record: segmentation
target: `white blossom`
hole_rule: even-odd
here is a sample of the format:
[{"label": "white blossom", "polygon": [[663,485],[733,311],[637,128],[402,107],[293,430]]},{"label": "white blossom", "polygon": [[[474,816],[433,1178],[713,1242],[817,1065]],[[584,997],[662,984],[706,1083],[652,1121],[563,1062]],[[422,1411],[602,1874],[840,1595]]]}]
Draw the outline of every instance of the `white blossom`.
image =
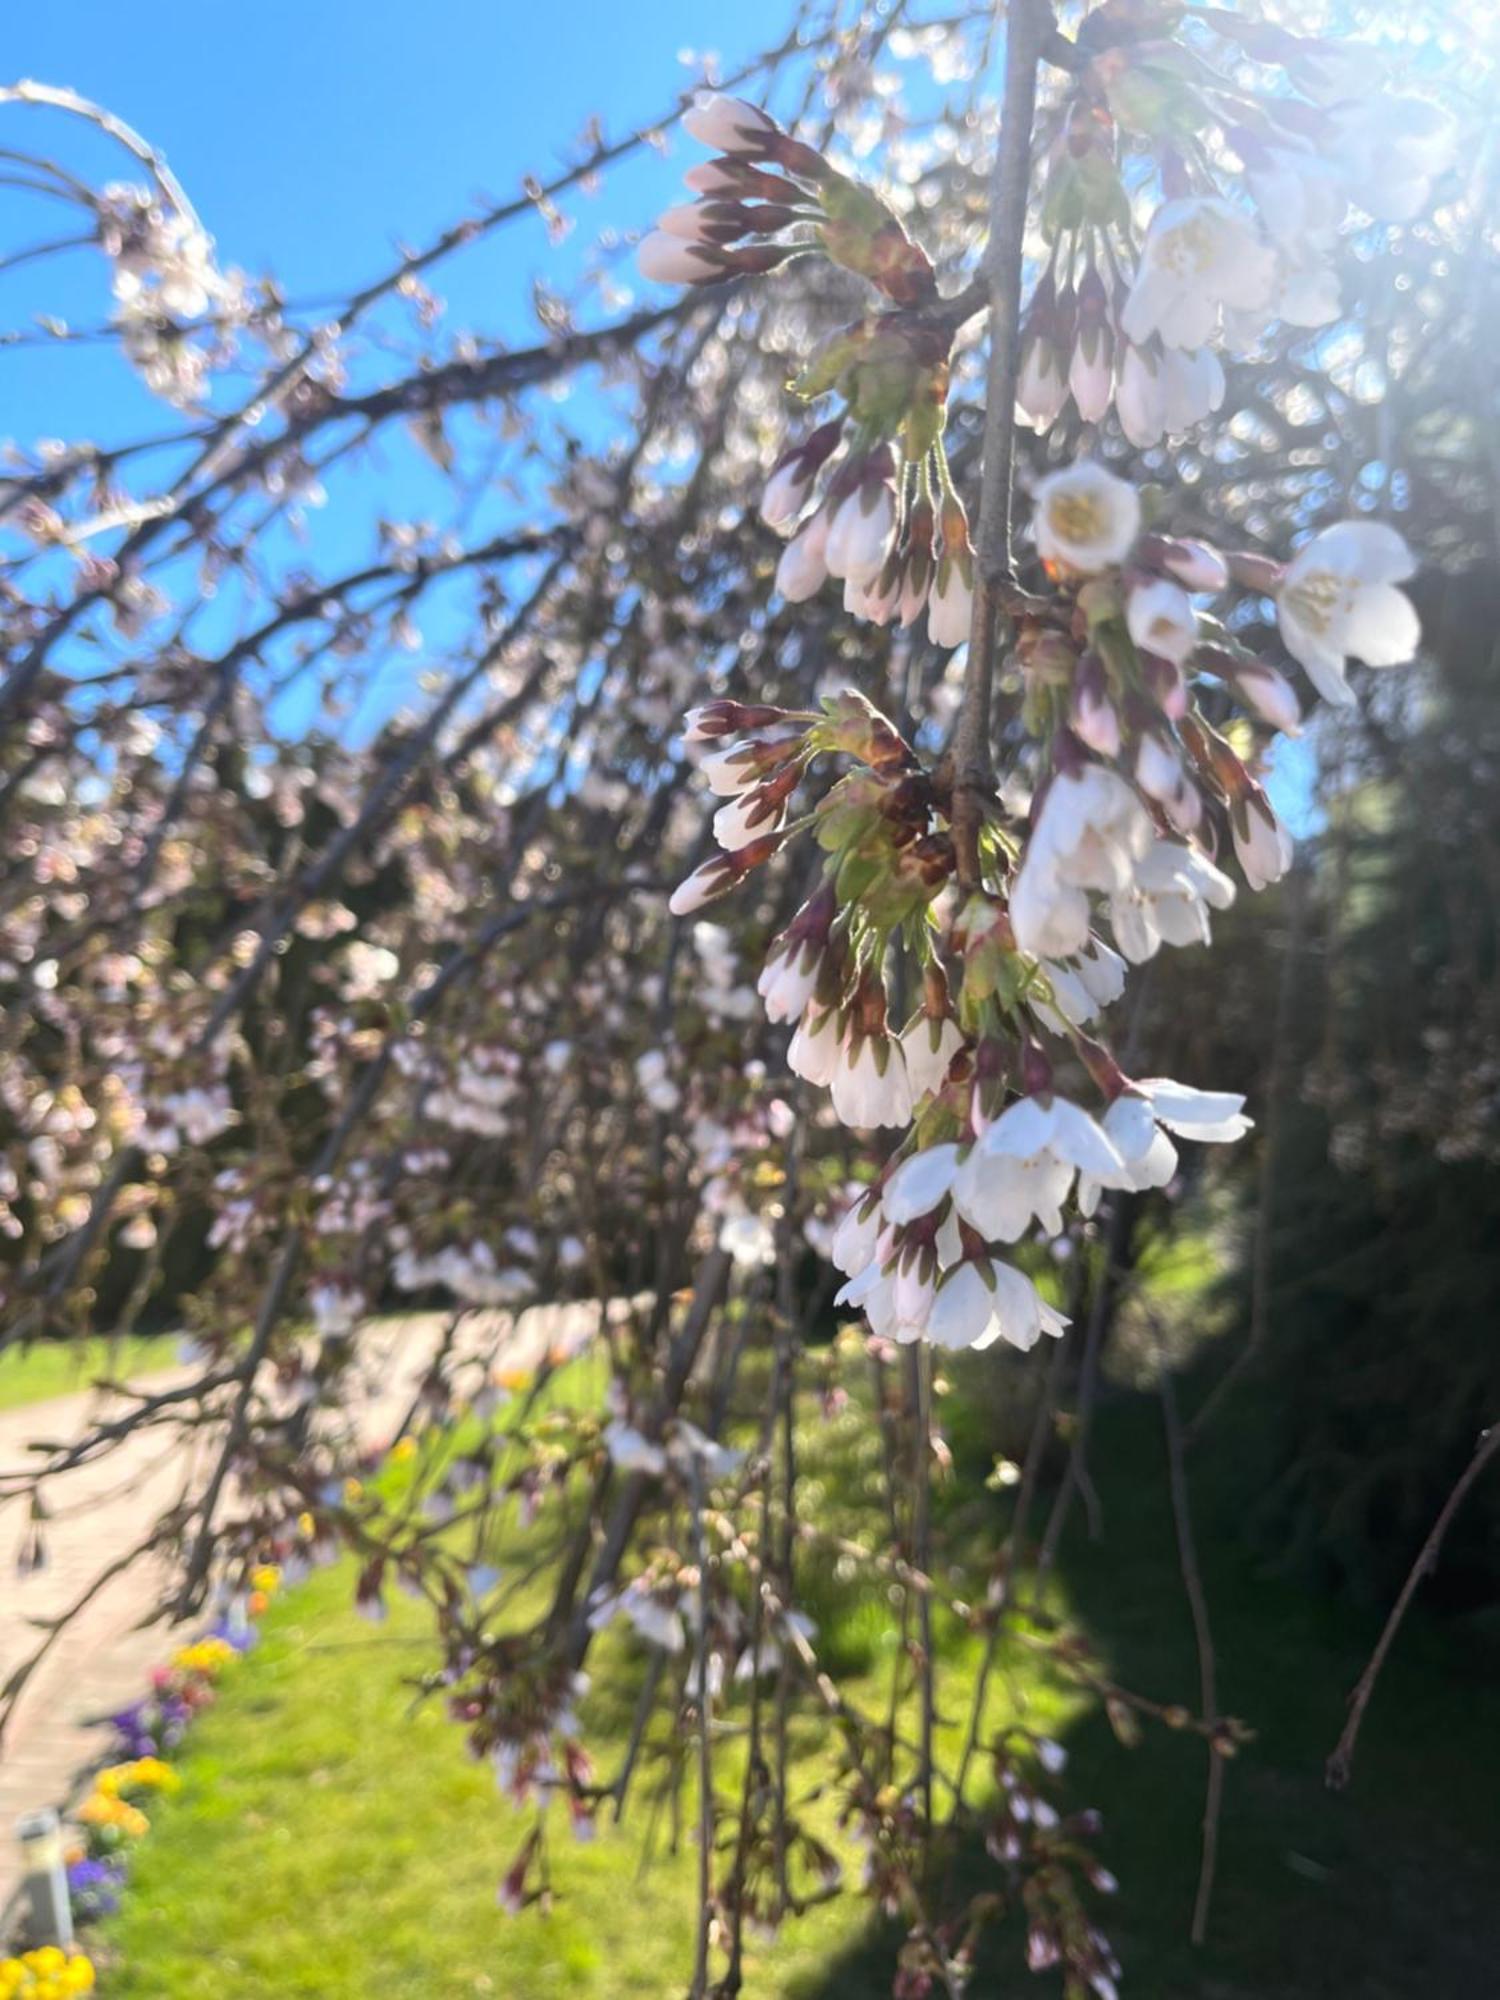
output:
[{"label": "white blossom", "polygon": [[830,1259],[839,1270],[851,1277],[865,1269],[874,1257],[879,1238],[886,1225],[881,1197],[869,1190],[850,1205],[835,1230],[830,1247]]},{"label": "white blossom", "polygon": [[986,1259],[965,1261],[947,1274],[936,1293],[928,1318],[928,1337],[934,1345],[949,1349],[985,1349],[1001,1339],[1025,1352],[1034,1346],[1042,1331],[1059,1338],[1069,1322],[1044,1302],[1029,1278],[1000,1260]]},{"label": "white blossom", "polygon": [[956,560],[941,562],[928,599],[928,632],[933,645],[945,648],[954,648],[967,642],[972,621],[973,587]]},{"label": "white blossom", "polygon": [[775,1240],[771,1226],[762,1218],[745,1210],[727,1216],[719,1229],[718,1246],[729,1253],[733,1262],[741,1268],[758,1268],[770,1264],[775,1259]]},{"label": "white blossom", "polygon": [[868,483],[862,483],[840,499],[829,526],[824,554],[828,572],[833,576],[868,585],[878,578],[894,545],[897,529],[895,497],[890,485],[882,481],[872,489]]},{"label": "white blossom", "polygon": [[938,1020],[922,1012],[902,1031],[901,1040],[913,1101],[917,1102],[943,1084],[954,1057],[964,1045],[964,1037],[954,1020],[948,1016]]},{"label": "white blossom", "polygon": [[1110,893],[1130,886],[1136,864],[1148,850],[1154,835],[1150,819],[1136,794],[1124,780],[1101,765],[1089,764],[1080,772],[1059,774],[1048,790],[1011,893],[1010,918],[1019,947],[1039,958],[1063,959],[1085,948],[1089,933],[1088,889]]},{"label": "white blossom", "polygon": [[1199,850],[1181,843],[1158,839],[1137,865],[1131,882],[1111,894],[1109,905],[1111,927],[1120,950],[1131,963],[1142,963],[1153,957],[1163,941],[1176,946],[1210,942],[1209,909],[1227,910],[1235,899],[1235,884]]},{"label": "white blossom", "polygon": [[769,955],[757,981],[757,990],[763,999],[767,1016],[771,1021],[784,1022],[800,1018],[815,989],[821,964],[821,952],[814,942],[791,938],[782,941]]},{"label": "white blossom", "polygon": [[617,1418],[604,1427],[603,1437],[610,1460],[623,1471],[659,1476],[666,1470],[666,1455],[661,1447],[648,1441],[639,1430]]},{"label": "white blossom", "polygon": [[959,1147],[954,1142],[946,1142],[916,1152],[899,1166],[886,1184],[880,1202],[886,1220],[899,1226],[911,1223],[935,1209],[951,1190],[958,1167]]},{"label": "white blossom", "polygon": [[1291,865],[1293,844],[1290,836],[1268,803],[1253,796],[1231,811],[1230,826],[1233,845],[1242,870],[1252,891],[1258,892],[1281,879]]},{"label": "white blossom", "polygon": [[1121,316],[1122,329],[1133,342],[1144,342],[1155,332],[1168,347],[1195,349],[1205,346],[1216,332],[1221,307],[1250,312],[1267,306],[1275,277],[1275,253],[1261,241],[1250,219],[1221,198],[1207,196],[1187,196],[1164,203],[1153,216],[1142,250],[1141,262]]},{"label": "white blossom", "polygon": [[713,821],[714,836],[720,846],[731,854],[781,829],[787,817],[787,804],[784,798],[770,805],[758,789],[731,799],[716,811]]},{"label": "white blossom", "polygon": [[1052,1236],[1062,1232],[1062,1209],[1080,1169],[1099,1179],[1122,1169],[1122,1161],[1100,1124],[1082,1108],[1058,1094],[1022,1097],[986,1128],[956,1173],[952,1194],[959,1213],[987,1239],[1015,1243],[1036,1219]]},{"label": "white blossom", "polygon": [[1094,574],[1124,561],[1140,530],[1140,500],[1134,488],[1092,461],[1082,460],[1042,479],[1036,488],[1035,535],[1043,559],[1085,574]]},{"label": "white blossom", "polygon": [[1052,1005],[1031,998],[1032,1009],[1052,1031],[1064,1036],[1068,1026],[1084,1026],[1120,996],[1125,984],[1125,958],[1097,937],[1091,937],[1086,946],[1068,963],[1052,960],[1042,962],[1052,991]]},{"label": "white blossom", "polygon": [[826,557],[831,517],[825,505],[817,510],[783,550],[775,575],[775,588],[791,602],[803,602],[814,596],[821,588],[830,573]]},{"label": "white blossom", "polygon": [[842,1043],[830,1082],[834,1111],[843,1123],[858,1130],[907,1125],[912,1115],[912,1096],[901,1044],[888,1034],[852,1034]]},{"label": "white blossom", "polygon": [[1414,573],[1415,561],[1402,535],[1386,523],[1348,520],[1321,531],[1299,550],[1287,567],[1276,598],[1281,637],[1325,699],[1336,705],[1349,705],[1354,698],[1343,676],[1350,655],[1376,668],[1409,662],[1420,643],[1420,624],[1409,598],[1396,586]]},{"label": "white blossom", "polygon": [[636,1578],[594,1606],[588,1616],[589,1629],[598,1632],[619,1616],[625,1616],[642,1638],[671,1654],[681,1653],[685,1643],[685,1631],[681,1615],[676,1606],[660,1597],[645,1579]]},{"label": "white blossom", "polygon": [[759,510],[762,520],[776,532],[789,533],[800,516],[812,489],[817,470],[808,471],[800,460],[793,459],[779,466],[770,476],[762,493]]},{"label": "white blossom", "polygon": [[810,1008],[804,1015],[789,1044],[787,1058],[790,1069],[808,1082],[824,1087],[831,1086],[840,1059],[843,1032],[837,1008],[825,1010],[814,1020]]}]

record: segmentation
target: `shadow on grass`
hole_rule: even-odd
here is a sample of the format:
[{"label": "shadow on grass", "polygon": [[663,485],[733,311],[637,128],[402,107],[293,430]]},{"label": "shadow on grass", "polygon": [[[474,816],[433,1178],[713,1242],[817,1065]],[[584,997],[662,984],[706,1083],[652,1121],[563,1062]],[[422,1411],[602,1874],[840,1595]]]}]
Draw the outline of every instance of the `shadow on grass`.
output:
[{"label": "shadow on grass", "polygon": [[[1211,1446],[1190,1468],[1196,1534],[1218,1658],[1221,1706],[1256,1730],[1256,1738],[1228,1768],[1209,1941],[1198,1951],[1187,1942],[1199,1866],[1207,1750],[1197,1738],[1150,1726],[1139,1748],[1126,1749],[1095,1710],[1068,1735],[1070,1804],[1098,1806],[1106,1823],[1096,1850],[1121,1881],[1120,1896],[1097,1911],[1123,1964],[1125,1991],[1164,2000],[1424,2000],[1500,1992],[1500,1817],[1495,1808],[1495,1772],[1500,1769],[1500,1699],[1491,1647],[1413,1621],[1388,1665],[1366,1724],[1351,1790],[1335,1796],[1323,1784],[1323,1763],[1342,1725],[1345,1700],[1367,1657],[1379,1620],[1262,1571],[1243,1537],[1243,1480],[1229,1456]],[[1178,1566],[1158,1407],[1153,1397],[1121,1397],[1100,1412],[1092,1459],[1101,1496],[1102,1535],[1091,1542],[1080,1514],[1064,1542],[1059,1570],[1069,1599],[1113,1678],[1138,1692],[1196,1707],[1198,1663]],[[788,1989],[788,2000],[870,2000],[889,1993],[899,1930],[874,1925],[815,1981]],[[1024,1972],[1024,1932],[1013,1918],[990,1935],[971,1992],[1050,1991]],[[965,1888],[996,1887],[995,1870],[978,1850],[958,1859],[953,1879]]]}]

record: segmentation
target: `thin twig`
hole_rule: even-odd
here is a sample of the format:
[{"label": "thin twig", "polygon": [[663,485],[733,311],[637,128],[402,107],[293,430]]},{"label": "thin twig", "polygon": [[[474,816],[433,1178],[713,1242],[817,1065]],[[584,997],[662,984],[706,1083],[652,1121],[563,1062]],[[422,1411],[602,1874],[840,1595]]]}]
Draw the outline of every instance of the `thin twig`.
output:
[{"label": "thin twig", "polygon": [[[1211,1731],[1219,1721],[1215,1651],[1194,1540],[1183,1456],[1183,1435],[1170,1371],[1163,1357],[1157,1367],[1167,1449],[1171,1498],[1183,1582],[1192,1618],[1199,1663],[1201,1715]],[[1218,1839],[1225,1775],[1225,1758],[1213,1734],[1208,1739],[1208,1776],[1202,1824],[1201,1862],[1190,1933],[1194,1946],[1205,1943],[1217,1862]]]},{"label": "thin twig", "polygon": [[1326,1763],[1325,1778],[1330,1789],[1341,1790],[1349,1783],[1357,1740],[1364,1715],[1383,1665],[1422,1577],[1434,1567],[1446,1534],[1471,1487],[1500,1449],[1500,1424],[1494,1424],[1481,1433],[1472,1459],[1450,1493],[1409,1572],[1370,1659],[1350,1697],[1350,1714],[1336,1746]]}]

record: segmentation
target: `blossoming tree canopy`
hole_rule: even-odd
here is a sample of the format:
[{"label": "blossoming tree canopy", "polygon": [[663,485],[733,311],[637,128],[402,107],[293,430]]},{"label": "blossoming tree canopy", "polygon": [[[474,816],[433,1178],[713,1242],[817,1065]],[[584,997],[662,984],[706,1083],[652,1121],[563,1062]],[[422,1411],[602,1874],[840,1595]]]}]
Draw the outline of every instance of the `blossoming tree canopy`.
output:
[{"label": "blossoming tree canopy", "polygon": [[[144,1427],[193,1443],[185,1498],[136,1553],[172,1552],[165,1616],[250,1592],[258,1568],[354,1557],[357,1608],[378,1619],[398,1586],[430,1607],[436,1653],[426,1684],[533,1822],[499,1887],[506,1911],[551,1897],[550,1828],[622,1812],[640,1760],[695,1746],[697,1995],[743,1989],[746,1938],[835,1893],[857,1848],[864,1892],[905,1926],[897,1993],[962,1992],[990,1919],[1023,1912],[1028,1963],[1105,1997],[1118,1975],[1091,1898],[1111,1887],[1051,1740],[986,1708],[990,1663],[1015,1633],[1011,1550],[934,1545],[948,1357],[972,1349],[990,1380],[1077,1341],[1046,1244],[1084,1273],[1110,1218],[1248,1133],[1256,1107],[1172,1050],[1133,1046],[1134,969],[1210,943],[1220,913],[1287,876],[1293,845],[1267,790],[1276,746],[1419,649],[1398,487],[1350,480],[1341,443],[1244,444],[1250,401],[1296,407],[1371,324],[1358,283],[1422,249],[1461,150],[1442,96],[1370,42],[1148,0],[1053,12],[1023,0],[916,23],[843,5],[614,141],[597,130],[548,182],[470,213],[330,309],[234,271],[151,142],[67,89],[0,88],[9,159],[83,229],[21,259],[39,285],[53,253],[95,259],[104,324],[90,338],[39,310],[25,337],[116,357],[119,393],[158,407],[115,437],[13,444],[2,478],[1,899],[0,1261],[8,1341],[152,1321],[181,1329],[189,1377],[0,1480],[0,1500],[28,1508],[27,1566],[45,1564],[52,1483]],[[534,343],[450,325],[435,274],[494,233],[539,216],[560,248],[585,190],[669,133],[688,189],[638,241],[635,298],[609,231],[571,289],[539,282]],[[915,1702],[915,1742],[840,1682],[803,1584],[811,1568],[900,1611],[888,1715]],[[360,1407],[378,1310],[416,1302],[442,1313],[384,1483]],[[883,1456],[850,1521],[800,1505],[798,1420],[863,1421]],[[1073,1632],[1023,1635],[1127,1730],[1167,1713],[1227,1755],[1239,1725],[1114,1687]],[[986,1659],[949,1697],[970,1716],[960,1756],[939,1755],[933,1606],[941,1601]],[[838,1834],[800,1806],[784,1748],[794,1712],[829,1738]],[[629,1674],[640,1721],[618,1770],[595,1761],[588,1673]],[[959,1832],[977,1835],[996,1875],[972,1897],[933,1864]],[[75,127],[121,160],[97,189],[60,157]],[[729,1710],[749,1752],[726,1774],[719,1724]],[[1,1724],[51,1640],[0,1695]],[[394,667],[403,707],[373,700]]]}]

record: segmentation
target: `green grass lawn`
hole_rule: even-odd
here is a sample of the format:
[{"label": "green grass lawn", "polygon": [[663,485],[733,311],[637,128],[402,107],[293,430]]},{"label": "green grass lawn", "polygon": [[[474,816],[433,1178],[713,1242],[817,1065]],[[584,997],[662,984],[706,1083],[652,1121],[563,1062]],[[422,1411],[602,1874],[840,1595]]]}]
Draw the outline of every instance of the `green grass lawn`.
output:
[{"label": "green grass lawn", "polygon": [[[663,1998],[686,1991],[695,1863],[690,1831],[675,1835],[671,1787],[660,1770],[642,1770],[623,1825],[576,1844],[560,1823],[553,1852],[551,1914],[502,1915],[494,1889],[530,1822],[469,1762],[457,1731],[435,1703],[414,1703],[409,1680],[430,1662],[423,1613],[398,1598],[386,1625],[370,1627],[350,1608],[351,1573],[323,1572],[273,1606],[256,1653],[229,1671],[220,1701],[194,1729],[181,1764],[184,1790],[156,1810],[122,1913],[107,1927],[105,1992],[123,2000],[376,2000],[494,1994],[506,2000]],[[1126,1990],[1153,2000],[1414,2000],[1496,1991],[1500,1920],[1490,1890],[1500,1852],[1492,1779],[1500,1755],[1500,1695],[1485,1662],[1453,1639],[1411,1627],[1373,1704],[1352,1792],[1337,1798],[1322,1788],[1322,1764],[1377,1622],[1260,1574],[1237,1534],[1229,1454],[1215,1453],[1193,1472],[1203,1567],[1219,1651],[1222,1705],[1256,1727],[1257,1739],[1229,1768],[1218,1890],[1209,1945],[1195,1952],[1186,1941],[1196,1877],[1206,1751],[1196,1739],[1153,1728],[1138,1749],[1124,1749],[1091,1702],[1042,1678],[1031,1655],[1014,1656],[997,1679],[993,1718],[1019,1713],[1068,1743],[1071,1802],[1097,1805],[1106,1814],[1099,1851],[1122,1884],[1106,1924],[1125,1964]],[[1091,1633],[1100,1657],[1125,1685],[1192,1705],[1197,1682],[1153,1400],[1121,1394],[1101,1413],[1095,1457],[1103,1536],[1068,1542],[1059,1594]],[[776,1941],[755,1945],[746,1992],[753,2000],[873,2000],[890,1992],[892,1936],[854,1895],[826,1904]],[[873,1706],[895,1640],[892,1618],[870,1591],[842,1591],[830,1575],[808,1576],[822,1649]],[[879,1434],[858,1402],[831,1424],[810,1405],[801,1428],[806,1506],[835,1518],[874,1470]],[[611,1631],[591,1659],[590,1745],[606,1775],[628,1727],[642,1649]],[[978,1551],[1002,1528],[1008,1497],[984,1492],[973,1408],[959,1427],[961,1473],[946,1503],[947,1527]],[[1032,1979],[1014,1925],[996,1936],[973,1993],[1056,1991],[1046,1978]],[[956,1731],[973,1668],[974,1642],[950,1621],[940,1620],[941,1708]],[[823,1735],[809,1723],[798,1739],[798,1788],[810,1791],[831,1770]],[[691,1750],[665,1716],[655,1731],[659,1749]],[[681,1828],[691,1829],[692,1778],[677,1795]],[[832,1832],[832,1803],[813,1803],[819,1831]]]},{"label": "green grass lawn", "polygon": [[0,1351],[0,1410],[29,1405],[82,1390],[103,1379],[132,1379],[169,1369],[176,1361],[175,1343],[169,1336],[137,1336],[121,1339],[50,1340]]}]

